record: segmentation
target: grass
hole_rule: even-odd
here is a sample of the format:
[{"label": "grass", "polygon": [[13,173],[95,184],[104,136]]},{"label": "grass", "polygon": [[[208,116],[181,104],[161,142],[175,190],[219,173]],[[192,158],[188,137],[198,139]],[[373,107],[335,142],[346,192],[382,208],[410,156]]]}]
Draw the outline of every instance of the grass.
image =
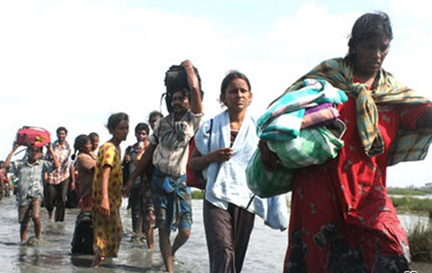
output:
[{"label": "grass", "polygon": [[412,261],[417,262],[432,262],[432,228],[426,225],[419,222],[419,223],[415,225],[411,228],[407,230],[409,244],[410,246],[410,250],[412,258]]},{"label": "grass", "polygon": [[409,188],[389,188],[387,189],[387,193],[391,195],[411,195],[423,196],[428,194],[432,194],[432,189],[420,188],[416,188],[413,187]]},{"label": "grass", "polygon": [[395,197],[389,196],[392,201],[397,211],[411,212],[416,213],[426,213],[428,214],[432,209],[432,199],[424,199],[416,198],[409,196],[399,197]]}]

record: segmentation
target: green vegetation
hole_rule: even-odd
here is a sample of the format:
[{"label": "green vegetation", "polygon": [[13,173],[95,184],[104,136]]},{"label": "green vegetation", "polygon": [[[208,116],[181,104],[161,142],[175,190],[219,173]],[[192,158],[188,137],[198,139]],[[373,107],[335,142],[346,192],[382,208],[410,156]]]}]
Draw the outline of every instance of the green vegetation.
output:
[{"label": "green vegetation", "polygon": [[428,194],[432,194],[432,190],[421,189],[415,188],[388,188],[387,191],[388,194],[393,195],[412,195],[423,196]]},{"label": "green vegetation", "polygon": [[411,255],[414,262],[432,262],[432,228],[426,225],[419,222],[412,228],[407,231],[410,248]]},{"label": "green vegetation", "polygon": [[389,196],[392,201],[397,211],[409,212],[420,213],[429,213],[432,209],[432,199],[424,199],[416,198],[409,196],[399,197],[395,197]]},{"label": "green vegetation", "polygon": [[192,194],[191,195],[192,199],[203,199],[204,193],[204,191],[200,190],[192,190]]}]

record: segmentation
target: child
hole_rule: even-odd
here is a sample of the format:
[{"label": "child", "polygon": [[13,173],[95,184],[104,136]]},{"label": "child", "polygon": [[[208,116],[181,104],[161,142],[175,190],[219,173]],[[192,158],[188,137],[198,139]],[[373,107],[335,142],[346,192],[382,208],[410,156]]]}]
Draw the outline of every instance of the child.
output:
[{"label": "child", "polygon": [[117,257],[123,231],[120,215],[120,209],[122,202],[122,167],[120,143],[126,139],[129,129],[129,119],[127,114],[123,113],[117,113],[110,116],[108,122],[107,126],[112,137],[109,141],[100,146],[97,159],[95,172],[92,189],[92,215],[94,234],[94,246],[95,254],[92,267],[99,267],[104,257]]},{"label": "child", "polygon": [[[43,174],[47,172],[51,172],[59,167],[58,161],[54,155],[53,158],[53,162],[51,162],[41,159],[43,152],[43,147],[36,148],[32,146],[28,146],[27,151],[27,157],[22,160],[17,160],[11,164],[12,157],[19,145],[15,142],[14,142],[12,151],[9,154],[6,160],[5,165],[6,169],[15,174],[18,178],[17,195],[19,206],[19,211],[18,215],[21,226],[20,231],[21,242],[25,242],[30,214],[34,223],[35,233],[36,238],[39,240],[41,235],[41,226],[40,213],[41,203],[43,199]],[[49,154],[53,155],[53,150],[50,142],[47,146]]]},{"label": "child", "polygon": [[95,157],[96,156],[97,156],[99,145],[100,140],[99,139],[99,135],[95,132],[93,132],[89,134],[89,137],[91,142],[92,148],[91,146],[91,151]]},{"label": "child", "polygon": [[[152,201],[151,190],[150,183],[147,178],[152,176],[147,176],[148,172],[146,172],[146,175],[140,176],[135,180],[131,190],[131,194],[129,197],[129,202],[128,206],[131,210],[132,227],[135,234],[132,240],[136,239],[140,239],[142,235],[142,231],[144,230],[147,241],[147,245],[149,249],[152,249],[154,245],[153,240],[153,229],[155,225],[155,220],[154,209]],[[142,155],[149,144],[148,138],[150,129],[146,123],[138,123],[135,129],[135,135],[137,142],[133,145],[127,147],[123,162],[123,168],[124,174],[133,173],[133,172],[138,164]],[[124,176],[124,182],[129,178]]]}]

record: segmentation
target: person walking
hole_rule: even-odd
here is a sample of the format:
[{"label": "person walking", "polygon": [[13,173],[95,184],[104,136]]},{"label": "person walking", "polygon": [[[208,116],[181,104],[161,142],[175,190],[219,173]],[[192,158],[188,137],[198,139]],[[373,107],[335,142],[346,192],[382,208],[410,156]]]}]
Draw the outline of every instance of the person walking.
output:
[{"label": "person walking", "polygon": [[[156,226],[159,231],[159,243],[164,263],[168,272],[173,272],[173,258],[178,250],[188,239],[190,235],[192,222],[191,191],[186,185],[186,166],[188,155],[189,141],[201,123],[202,115],[202,108],[199,79],[195,72],[191,61],[187,60],[182,63],[187,76],[188,88],[176,88],[172,94],[172,112],[167,116],[162,118],[157,122],[150,140],[150,144],[136,169],[131,175],[124,188],[123,193],[127,196],[134,181],[152,162],[155,166],[151,183],[156,219]],[[171,231],[175,231],[178,227],[179,231],[172,245],[170,239]]]},{"label": "person walking", "polygon": [[[337,106],[341,119],[346,125],[347,129],[342,138],[344,145],[338,153],[337,157],[322,164],[296,170],[293,184],[289,231],[289,243],[286,255],[284,272],[347,272],[359,273],[374,272],[410,272],[410,255],[408,241],[386,189],[387,167],[405,161],[421,160],[426,156],[428,147],[432,140],[432,104],[426,99],[396,80],[391,74],[381,67],[389,51],[393,36],[389,16],[382,12],[364,14],[355,21],[348,44],[349,51],[345,58],[337,58],[324,61],[289,87],[286,92],[294,92],[299,89],[304,79],[322,79],[348,94],[348,101]],[[262,162],[268,170],[278,168],[275,160]],[[272,153],[266,145],[260,145],[263,158]]]},{"label": "person walking", "polygon": [[94,236],[94,250],[95,254],[91,267],[98,268],[105,257],[117,257],[120,244],[123,233],[123,229],[120,216],[120,209],[122,202],[122,165],[120,145],[122,141],[126,140],[129,130],[129,118],[127,114],[120,112],[110,116],[108,120],[107,127],[112,138],[100,146],[98,154],[92,188],[92,216]]}]

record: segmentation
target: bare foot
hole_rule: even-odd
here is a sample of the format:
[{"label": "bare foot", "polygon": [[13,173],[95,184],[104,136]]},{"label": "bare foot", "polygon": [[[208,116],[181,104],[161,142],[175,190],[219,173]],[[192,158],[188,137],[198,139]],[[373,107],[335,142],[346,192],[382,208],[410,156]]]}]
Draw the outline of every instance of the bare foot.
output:
[{"label": "bare foot", "polygon": [[102,261],[101,251],[99,247],[96,252],[95,253],[95,254],[91,267],[96,268],[98,268],[100,265]]}]

